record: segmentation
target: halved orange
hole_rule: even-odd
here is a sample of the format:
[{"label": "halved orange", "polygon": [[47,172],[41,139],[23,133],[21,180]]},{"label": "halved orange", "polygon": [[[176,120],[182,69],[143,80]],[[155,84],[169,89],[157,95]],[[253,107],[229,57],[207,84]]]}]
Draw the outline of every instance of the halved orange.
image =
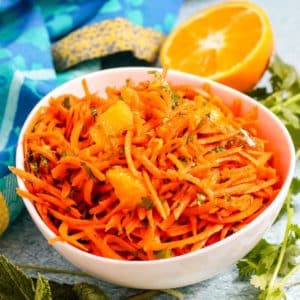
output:
[{"label": "halved orange", "polygon": [[247,1],[229,1],[214,5],[209,7],[199,12],[175,29],[166,39],[161,49],[160,58],[162,66],[172,69],[175,69],[198,75],[207,77],[235,88],[241,91],[248,91],[255,86],[263,74],[268,64],[274,48],[273,34],[270,21],[264,10],[255,4]]}]

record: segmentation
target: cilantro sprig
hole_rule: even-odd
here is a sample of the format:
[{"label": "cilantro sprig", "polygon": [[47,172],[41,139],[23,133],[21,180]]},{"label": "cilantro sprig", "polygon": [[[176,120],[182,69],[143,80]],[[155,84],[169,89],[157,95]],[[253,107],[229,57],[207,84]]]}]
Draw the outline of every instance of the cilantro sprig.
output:
[{"label": "cilantro sprig", "polygon": [[[288,285],[300,284],[300,281],[292,283],[290,283],[291,276],[300,270],[300,228],[297,224],[293,224],[292,220],[294,209],[293,201],[295,196],[300,192],[300,179],[295,177],[292,182],[289,192],[277,220],[281,218],[286,212],[287,220],[283,239],[279,244],[270,243],[263,238],[248,255],[238,262],[237,266],[239,271],[239,275],[241,279],[248,279],[252,285],[260,290],[258,300],[276,300],[287,299],[285,290]],[[270,77],[270,89],[260,87],[252,91],[250,95],[259,101],[279,117],[289,131],[294,143],[296,150],[296,157],[300,158],[300,77],[296,69],[292,66],[286,63],[276,54],[268,70]]]},{"label": "cilantro sprig", "polygon": [[[294,210],[291,204],[292,197],[290,192],[285,204],[287,213],[287,221],[284,236],[282,242],[278,244],[271,244],[263,238],[246,257],[239,261],[237,265],[241,279],[250,279],[250,283],[256,288],[260,289],[258,300],[275,300],[286,299],[285,289],[291,276],[295,273],[300,270],[300,263],[296,262],[300,255],[300,247],[297,242],[300,242],[300,228],[297,224],[292,224],[292,219]],[[300,189],[296,191],[300,193]]]},{"label": "cilantro sprig", "polygon": [[269,89],[259,87],[248,94],[253,97],[264,105],[280,118],[290,132],[292,138],[297,151],[297,156],[300,157],[300,138],[299,140],[300,132],[300,77],[295,67],[286,63],[277,55],[275,55],[268,69],[268,72],[270,76],[270,85]]}]

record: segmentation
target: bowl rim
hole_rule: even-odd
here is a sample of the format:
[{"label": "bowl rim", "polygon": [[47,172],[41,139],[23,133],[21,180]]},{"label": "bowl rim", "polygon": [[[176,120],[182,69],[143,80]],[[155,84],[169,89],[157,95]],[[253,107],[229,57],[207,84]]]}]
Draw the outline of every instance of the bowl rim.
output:
[{"label": "bowl rim", "polygon": [[[207,78],[175,70],[169,69],[167,75],[167,79],[169,74],[185,78],[196,81],[200,84],[206,83],[213,87],[231,94],[234,97],[240,97],[243,101],[245,100],[256,106],[265,113],[268,114],[277,125],[287,141],[291,156],[290,163],[286,178],[283,182],[279,192],[269,206],[259,215],[243,228],[227,237],[226,238],[206,247],[178,256],[168,258],[153,260],[136,261],[124,260],[119,260],[96,255],[82,250],[66,242],[59,241],[52,245],[54,248],[58,247],[65,248],[77,255],[81,255],[89,259],[94,259],[98,262],[107,263],[117,265],[147,266],[154,265],[163,265],[178,262],[201,255],[205,255],[208,252],[221,248],[232,241],[237,239],[242,235],[246,235],[255,225],[261,221],[264,217],[280,199],[284,197],[291,183],[294,174],[296,163],[295,149],[290,134],[284,125],[276,115],[260,103],[247,95],[230,87]],[[23,141],[24,134],[34,116],[40,107],[48,104],[52,94],[56,93],[66,88],[75,81],[81,82],[83,78],[87,80],[100,74],[102,76],[108,73],[140,72],[157,71],[162,71],[162,68],[156,67],[119,67],[95,71],[72,79],[66,82],[52,90],[40,99],[35,105],[27,116],[23,124],[18,140],[16,150],[16,167],[24,170]],[[21,197],[25,205],[28,212],[36,225],[47,240],[56,236],[54,232],[48,227],[39,214],[34,205],[28,198]],[[22,178],[17,177],[18,186],[22,189],[27,190]]]}]

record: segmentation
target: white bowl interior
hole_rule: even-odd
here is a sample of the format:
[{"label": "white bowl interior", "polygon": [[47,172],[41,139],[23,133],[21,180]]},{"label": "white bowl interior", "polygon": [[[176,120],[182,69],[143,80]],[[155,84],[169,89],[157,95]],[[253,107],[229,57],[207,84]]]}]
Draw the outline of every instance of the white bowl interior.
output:
[{"label": "white bowl interior", "polygon": [[[99,278],[112,283],[129,287],[148,289],[172,288],[189,285],[208,278],[224,270],[248,253],[261,238],[266,230],[270,227],[277,215],[283,203],[294,173],[295,157],[293,143],[286,129],[277,117],[257,102],[241,93],[223,85],[192,75],[170,70],[166,78],[174,84],[188,84],[200,87],[205,83],[209,84],[215,94],[220,96],[230,106],[236,98],[242,99],[242,111],[245,112],[254,106],[258,106],[258,114],[260,135],[270,141],[269,147],[275,154],[274,164],[281,175],[282,188],[278,195],[270,206],[252,222],[240,231],[217,243],[200,250],[181,256],[167,259],[152,261],[120,261],[96,256],[82,251],[66,243],[58,242],[54,244],[55,249],[63,256],[77,267]],[[40,101],[32,111],[25,122],[17,145],[16,168],[24,169],[23,147],[22,146],[24,133],[39,108],[46,105],[49,99],[65,93],[72,93],[80,97],[84,95],[81,82],[85,78],[92,93],[96,92],[103,97],[106,85],[119,87],[123,85],[128,77],[137,82],[147,80],[152,77],[146,72],[155,68],[115,68],[96,72],[75,79],[59,87],[51,92]],[[54,237],[54,233],[47,227],[39,215],[31,201],[23,199],[29,213],[37,226],[47,240]],[[18,178],[18,184],[21,189],[26,189],[22,180]]]}]

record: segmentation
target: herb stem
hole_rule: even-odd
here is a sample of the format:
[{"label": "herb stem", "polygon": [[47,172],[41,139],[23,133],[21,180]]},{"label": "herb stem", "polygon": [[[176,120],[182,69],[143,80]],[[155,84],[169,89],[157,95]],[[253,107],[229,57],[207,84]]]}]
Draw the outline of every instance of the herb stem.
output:
[{"label": "herb stem", "polygon": [[300,280],[298,280],[296,281],[288,282],[286,285],[286,287],[290,287],[295,285],[299,285],[300,284]]},{"label": "herb stem", "polygon": [[293,212],[293,210],[290,205],[291,198],[291,194],[289,193],[286,200],[287,214],[287,222],[285,230],[284,237],[280,251],[276,266],[271,279],[268,286],[267,291],[266,299],[269,299],[269,295],[275,283],[275,282],[283,261],[288,240],[289,232],[292,220]]},{"label": "herb stem", "polygon": [[297,161],[300,157],[300,147],[296,152],[295,156],[296,154],[296,159]]},{"label": "herb stem", "polygon": [[149,299],[154,296],[160,293],[160,291],[158,290],[150,290],[145,292],[126,298],[126,300],[144,300]]},{"label": "herb stem", "polygon": [[283,103],[278,104],[273,106],[274,107],[269,108],[272,112],[276,112],[280,111],[282,106],[287,106],[291,104],[299,101],[300,99],[300,93],[297,94],[291,97]]},{"label": "herb stem", "polygon": [[174,297],[178,298],[179,300],[183,300],[184,298],[184,294],[179,291],[175,289],[163,289],[159,290]]},{"label": "herb stem", "polygon": [[287,284],[286,283],[290,276],[291,276],[295,273],[300,270],[300,264],[299,264],[297,265],[293,268],[293,269],[289,271],[287,275],[284,276],[282,280],[281,280],[279,284],[283,287]]},{"label": "herb stem", "polygon": [[83,272],[77,271],[72,271],[64,269],[59,269],[47,267],[38,266],[34,265],[25,265],[17,264],[15,265],[22,269],[34,270],[43,272],[48,273],[55,273],[69,275],[78,276],[83,277],[94,278],[93,276]]}]

